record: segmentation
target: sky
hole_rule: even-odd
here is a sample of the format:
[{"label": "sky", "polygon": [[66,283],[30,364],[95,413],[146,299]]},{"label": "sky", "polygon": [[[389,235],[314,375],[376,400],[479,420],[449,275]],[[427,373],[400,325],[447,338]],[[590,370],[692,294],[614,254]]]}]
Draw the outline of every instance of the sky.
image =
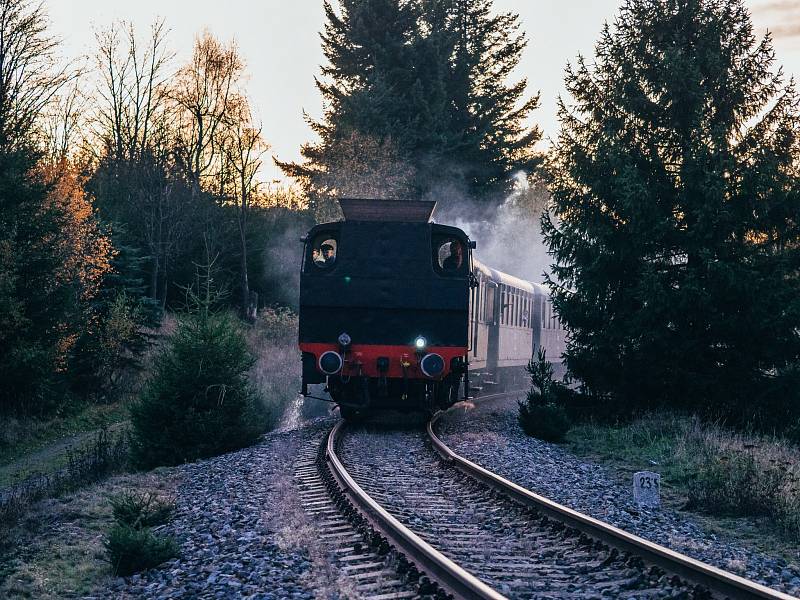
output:
[{"label": "sky", "polygon": [[[322,113],[322,100],[313,83],[323,62],[319,34],[325,21],[321,0],[45,0],[54,33],[62,39],[64,54],[71,57],[90,56],[95,52],[95,31],[106,29],[114,20],[127,19],[143,36],[156,18],[162,17],[170,31],[169,40],[177,65],[189,58],[195,36],[205,28],[222,40],[235,39],[247,66],[248,78],[247,87],[255,113],[263,123],[263,131],[273,154],[282,160],[299,160],[301,144],[315,139],[302,114],[316,117]],[[563,68],[579,54],[590,57],[604,22],[612,22],[621,4],[620,0],[494,0],[496,10],[517,12],[530,42],[513,77],[528,79],[529,91],[541,91],[541,106],[530,118],[542,128],[546,139],[557,135],[556,103],[558,96],[564,94]],[[800,78],[800,0],[747,0],[757,32],[762,33],[769,29],[773,34],[777,63],[783,66],[786,73]],[[270,161],[261,174],[267,180],[283,179],[281,172]]]}]

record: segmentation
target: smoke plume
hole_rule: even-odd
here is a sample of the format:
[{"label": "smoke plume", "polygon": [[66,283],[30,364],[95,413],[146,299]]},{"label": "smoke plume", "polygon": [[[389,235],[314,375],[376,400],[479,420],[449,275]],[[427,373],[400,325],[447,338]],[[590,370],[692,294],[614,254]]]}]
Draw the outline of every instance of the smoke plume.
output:
[{"label": "smoke plume", "polygon": [[460,227],[477,243],[476,258],[488,266],[529,281],[540,283],[551,262],[540,233],[540,217],[549,197],[543,185],[530,183],[524,173],[516,173],[514,191],[498,206],[488,207],[484,204],[453,198],[453,193],[445,193],[434,214],[436,222]]}]

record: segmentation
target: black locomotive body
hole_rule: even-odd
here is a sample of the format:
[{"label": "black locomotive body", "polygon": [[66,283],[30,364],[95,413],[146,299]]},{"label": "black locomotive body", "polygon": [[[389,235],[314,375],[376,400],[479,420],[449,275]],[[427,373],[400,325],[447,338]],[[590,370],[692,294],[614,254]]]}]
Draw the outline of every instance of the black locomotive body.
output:
[{"label": "black locomotive body", "polygon": [[323,383],[345,416],[371,409],[430,410],[447,407],[472,392],[524,382],[524,368],[537,346],[549,343],[548,356],[559,356],[563,340],[548,339],[541,327],[549,298],[542,288],[485,267],[472,257],[474,244],[460,228],[428,222],[434,203],[342,199],[345,221],[317,225],[306,236],[300,288],[299,340],[302,353],[303,394],[307,394],[308,385]]}]

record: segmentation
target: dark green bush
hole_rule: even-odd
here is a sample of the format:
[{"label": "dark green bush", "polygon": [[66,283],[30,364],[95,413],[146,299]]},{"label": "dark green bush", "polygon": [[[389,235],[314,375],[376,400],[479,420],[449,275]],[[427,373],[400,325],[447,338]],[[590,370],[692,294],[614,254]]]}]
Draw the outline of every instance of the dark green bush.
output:
[{"label": "dark green bush", "polygon": [[526,369],[530,375],[531,381],[531,389],[528,393],[525,401],[519,403],[518,421],[527,435],[554,442],[562,441],[570,427],[571,423],[564,404],[565,398],[570,394],[570,390],[563,384],[553,380],[553,366],[546,358],[546,351],[540,347],[536,361],[530,361]]},{"label": "dark green bush", "polygon": [[178,555],[178,546],[174,539],[154,534],[149,528],[138,528],[119,523],[114,525],[110,531],[105,544],[108,559],[112,566],[115,576],[126,576],[147,569],[152,568]]},{"label": "dark green bush", "polygon": [[266,411],[258,400],[248,380],[248,371],[253,363],[239,320],[229,312],[215,312],[211,309],[220,299],[210,291],[211,284],[208,276],[202,298],[193,293],[189,293],[190,309],[179,317],[177,329],[157,359],[154,376],[145,388],[139,401],[131,408],[132,432],[131,449],[134,462],[144,468],[177,464],[224,453],[253,443],[265,429],[267,421]]},{"label": "dark green bush", "polygon": [[110,498],[114,518],[120,524],[136,528],[151,527],[164,524],[170,520],[175,510],[174,501],[163,498],[152,492],[140,492],[131,490],[114,496]]},{"label": "dark green bush", "polygon": [[570,427],[571,423],[563,406],[551,403],[541,406],[530,406],[521,405],[519,417],[520,424],[527,435],[547,441],[558,442],[563,441]]}]

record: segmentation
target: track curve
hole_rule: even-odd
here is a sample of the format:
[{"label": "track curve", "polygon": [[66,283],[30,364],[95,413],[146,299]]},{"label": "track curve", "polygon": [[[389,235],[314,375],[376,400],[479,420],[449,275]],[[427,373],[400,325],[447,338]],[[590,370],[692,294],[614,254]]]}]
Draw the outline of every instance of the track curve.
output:
[{"label": "track curve", "polygon": [[[365,442],[367,435],[388,435],[357,432],[352,435],[363,437],[342,450],[342,439],[347,426],[342,421],[332,429],[324,447],[327,468],[354,507],[410,564],[439,585],[428,588],[425,594],[462,598],[549,597],[581,597],[590,588],[600,597],[625,591],[626,597],[764,598],[790,600],[790,596],[723,571],[637,537],[537,495],[455,454],[434,432],[438,414],[427,425],[426,434],[401,432],[379,439],[363,464],[351,449]],[[390,454],[416,451],[415,459],[423,458],[421,447],[429,454],[415,473],[405,474],[380,467],[402,459]],[[483,513],[476,526],[461,519],[465,506],[480,506]],[[517,573],[490,571],[499,562],[517,568]],[[436,481],[422,493],[408,492],[430,478]],[[571,584],[571,579],[583,577],[590,587]],[[500,538],[490,538],[498,523],[504,532]],[[493,512],[490,528],[482,527],[488,511]],[[437,464],[447,471],[434,475],[423,468],[435,469]],[[440,458],[434,458],[426,443],[431,444]],[[490,550],[494,544],[503,550],[498,553]],[[537,564],[532,547],[543,562]],[[415,450],[402,450],[410,442]]]},{"label": "track curve", "polygon": [[794,597],[730,573],[634,535],[553,501],[524,488],[482,467],[455,453],[435,434],[435,425],[444,413],[437,413],[428,423],[426,427],[428,437],[437,453],[465,474],[528,507],[534,508],[572,527],[576,528],[621,550],[636,554],[648,562],[708,588],[716,596],[734,599],[753,599],[792,600]]}]

